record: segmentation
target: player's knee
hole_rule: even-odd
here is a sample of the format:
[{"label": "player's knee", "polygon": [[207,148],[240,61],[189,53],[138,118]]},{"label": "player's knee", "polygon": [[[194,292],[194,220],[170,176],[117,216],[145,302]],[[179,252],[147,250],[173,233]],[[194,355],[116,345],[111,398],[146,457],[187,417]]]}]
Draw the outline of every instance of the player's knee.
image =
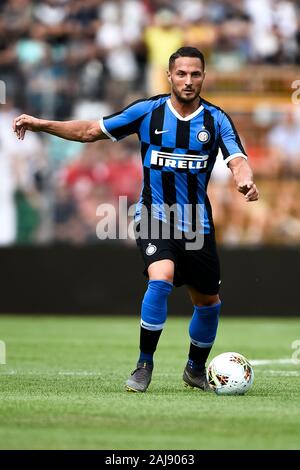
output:
[{"label": "player's knee", "polygon": [[150,265],[148,269],[148,273],[150,281],[163,281],[171,283],[173,282],[174,272],[174,262],[170,260],[160,260],[162,261],[155,262]]},{"label": "player's knee", "polygon": [[194,305],[198,307],[212,307],[215,305],[219,304],[221,301],[219,295],[201,295],[201,294],[195,298],[194,301]]},{"label": "player's knee", "polygon": [[161,271],[163,272],[159,273],[149,276],[149,280],[154,281],[162,281],[166,282],[173,283],[173,273],[166,271]]}]

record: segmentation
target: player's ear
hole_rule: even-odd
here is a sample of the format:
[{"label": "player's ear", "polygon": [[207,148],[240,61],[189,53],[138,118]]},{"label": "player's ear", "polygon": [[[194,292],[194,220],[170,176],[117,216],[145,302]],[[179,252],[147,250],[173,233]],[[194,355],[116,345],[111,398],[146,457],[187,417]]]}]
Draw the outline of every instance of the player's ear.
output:
[{"label": "player's ear", "polygon": [[167,77],[170,84],[171,82],[171,74],[169,70],[167,72]]}]

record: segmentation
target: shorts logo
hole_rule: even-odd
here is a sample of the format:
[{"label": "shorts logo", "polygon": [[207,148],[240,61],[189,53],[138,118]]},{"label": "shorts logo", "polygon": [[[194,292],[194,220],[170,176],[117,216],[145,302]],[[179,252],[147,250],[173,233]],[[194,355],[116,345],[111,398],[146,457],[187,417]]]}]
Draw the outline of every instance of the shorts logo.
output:
[{"label": "shorts logo", "polygon": [[146,254],[149,256],[153,255],[157,250],[157,247],[154,245],[150,243],[149,243],[147,248],[146,250]]},{"label": "shorts logo", "polygon": [[197,138],[201,143],[205,143],[209,142],[209,141],[211,137],[210,132],[205,129],[203,129],[197,133]]}]

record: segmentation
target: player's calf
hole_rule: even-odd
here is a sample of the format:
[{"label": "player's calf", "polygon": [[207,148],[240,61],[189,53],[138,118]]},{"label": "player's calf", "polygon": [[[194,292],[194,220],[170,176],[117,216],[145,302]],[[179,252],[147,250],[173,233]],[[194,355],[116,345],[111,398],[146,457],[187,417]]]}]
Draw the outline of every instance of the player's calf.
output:
[{"label": "player's calf", "polygon": [[195,306],[194,313],[190,323],[189,332],[191,340],[188,361],[184,370],[183,379],[186,385],[199,388],[205,391],[210,390],[207,382],[205,364],[212,347],[214,343],[217,331],[221,303],[220,303],[208,307],[200,306],[202,307]]},{"label": "player's calf", "polygon": [[145,392],[151,382],[153,367],[153,356],[155,351],[162,331],[167,317],[167,300],[173,286],[170,282],[162,280],[150,280],[148,284],[148,288],[143,299],[141,315],[140,340],[140,355],[138,361],[137,366],[126,383],[126,387],[127,391]]}]

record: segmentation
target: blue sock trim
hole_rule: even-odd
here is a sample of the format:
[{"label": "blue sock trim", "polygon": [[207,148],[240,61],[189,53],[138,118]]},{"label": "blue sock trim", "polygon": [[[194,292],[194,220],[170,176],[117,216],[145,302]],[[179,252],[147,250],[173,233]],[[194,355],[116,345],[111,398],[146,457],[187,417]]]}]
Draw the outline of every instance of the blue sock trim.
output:
[{"label": "blue sock trim", "polygon": [[148,288],[144,296],[142,305],[141,318],[141,326],[145,328],[153,331],[163,329],[167,316],[167,300],[170,293],[173,287],[173,284],[167,281],[154,280],[148,282]]},{"label": "blue sock trim", "polygon": [[189,332],[192,344],[198,347],[203,348],[211,347],[213,344],[216,336],[220,311],[221,307],[221,302],[215,305],[207,307],[201,307],[195,306],[193,316],[191,320],[189,328]]},{"label": "blue sock trim", "polygon": [[191,359],[188,359],[188,363],[187,361],[188,366],[196,372],[199,372],[204,370],[205,368],[205,363],[200,363],[195,361]]},{"label": "blue sock trim", "polygon": [[139,362],[147,362],[153,364],[153,354],[149,353],[145,353],[141,351],[140,354],[138,361]]},{"label": "blue sock trim", "polygon": [[140,323],[142,327],[150,331],[158,331],[163,329],[165,324],[165,322],[164,322],[160,324],[152,324],[148,323],[141,319],[141,321]]}]

